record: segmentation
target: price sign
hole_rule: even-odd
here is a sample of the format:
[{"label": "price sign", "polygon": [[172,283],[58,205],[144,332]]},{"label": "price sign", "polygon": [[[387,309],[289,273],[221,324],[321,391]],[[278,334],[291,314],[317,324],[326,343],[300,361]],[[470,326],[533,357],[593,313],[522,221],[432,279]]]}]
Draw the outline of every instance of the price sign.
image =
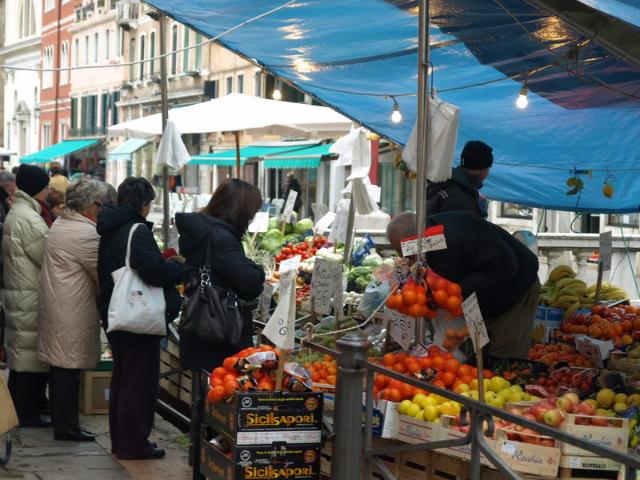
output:
[{"label": "price sign", "polygon": [[342,243],[346,242],[346,238],[350,203],[350,200],[342,200],[339,204],[337,210],[335,219],[329,237],[329,242],[334,243],[338,242]]},{"label": "price sign", "polygon": [[281,275],[280,284],[280,294],[279,303],[264,329],[262,333],[279,348],[284,349],[291,349],[294,347],[295,327],[295,282],[296,274],[295,270],[288,270]]},{"label": "price sign", "polygon": [[258,318],[261,322],[265,322],[268,320],[271,303],[271,300],[277,286],[265,281],[263,291],[259,297],[258,306]]},{"label": "price sign", "polygon": [[[489,338],[483,318],[480,309],[476,294],[474,292],[463,302],[463,311],[468,330],[473,343],[476,354],[489,342]],[[475,344],[477,339],[479,339],[479,344]]]},{"label": "price sign", "polygon": [[392,339],[396,341],[405,351],[408,350],[412,343],[415,332],[415,319],[390,308],[386,308],[384,314],[389,330]]},{"label": "price sign", "polygon": [[[422,239],[422,252],[427,252],[431,251],[444,250],[447,248],[444,232],[444,227],[440,225],[425,229]],[[401,249],[403,257],[406,257],[418,254],[418,236],[413,236],[401,241]]]},{"label": "price sign", "polygon": [[330,314],[332,306],[336,312],[342,305],[342,265],[322,259],[316,258],[311,284],[311,294],[314,300],[313,303],[315,312],[325,315]]},{"label": "price sign", "polygon": [[282,218],[283,221],[289,223],[291,219],[294,209],[295,202],[298,195],[298,192],[294,190],[290,190],[284,207]]},{"label": "price sign", "polygon": [[336,213],[332,212],[327,212],[316,224],[314,228],[315,234],[320,235],[324,232],[329,228],[336,218]]},{"label": "price sign", "polygon": [[406,260],[402,259],[396,259],[394,266],[393,275],[394,283],[403,285],[411,276],[411,271],[409,266]]},{"label": "price sign", "polygon": [[248,227],[248,232],[253,233],[263,233],[268,231],[269,213],[267,212],[257,212]]},{"label": "price sign", "polygon": [[612,231],[600,233],[599,240],[599,259],[602,264],[602,271],[611,271],[612,249]]},{"label": "price sign", "polygon": [[604,361],[608,359],[612,350],[614,349],[614,343],[610,340],[604,341],[593,339],[587,336],[581,335],[575,338],[576,349],[578,352],[584,355],[598,368],[604,368]]},{"label": "price sign", "polygon": [[299,255],[294,256],[294,257],[281,261],[279,267],[279,272],[282,273],[291,270],[297,271],[299,265],[301,261],[301,256]]}]

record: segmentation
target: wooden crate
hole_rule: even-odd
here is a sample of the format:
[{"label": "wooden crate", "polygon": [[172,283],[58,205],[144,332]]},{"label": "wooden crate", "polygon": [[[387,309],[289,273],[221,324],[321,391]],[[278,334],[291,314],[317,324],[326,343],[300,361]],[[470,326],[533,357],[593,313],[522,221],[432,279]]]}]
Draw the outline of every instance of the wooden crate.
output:
[{"label": "wooden crate", "polygon": [[79,404],[81,413],[86,415],[109,414],[109,393],[112,371],[85,371],[81,373],[80,381]]},{"label": "wooden crate", "polygon": [[167,349],[161,349],[160,354],[160,373],[163,374],[175,370],[180,370],[170,375],[160,379],[160,388],[165,391],[163,392],[173,400],[171,403],[180,403],[185,404],[185,408],[190,406],[191,402],[191,390],[192,384],[191,371],[185,371],[181,370],[178,346],[170,341]]}]

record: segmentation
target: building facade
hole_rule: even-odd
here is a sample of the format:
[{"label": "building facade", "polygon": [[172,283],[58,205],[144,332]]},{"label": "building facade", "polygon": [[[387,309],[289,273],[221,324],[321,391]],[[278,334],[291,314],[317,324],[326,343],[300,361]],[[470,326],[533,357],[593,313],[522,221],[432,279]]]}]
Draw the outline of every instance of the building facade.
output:
[{"label": "building facade", "polygon": [[[61,141],[69,136],[71,113],[71,101],[70,97],[71,79],[71,73],[69,70],[41,71],[40,104],[40,148],[45,148]],[[75,2],[71,0],[44,0],[42,16],[42,31],[41,56],[43,69],[60,68],[67,68],[71,66],[71,52],[72,36],[69,29],[73,25],[75,18]]]},{"label": "building facade", "polygon": [[[42,2],[38,0],[12,0],[5,2],[5,13],[4,17],[5,41],[0,51],[0,63],[17,69],[4,69],[4,147],[17,152],[17,158],[39,150],[39,121],[40,75],[37,70],[41,65],[41,52]],[[14,156],[13,163],[17,162]]]}]

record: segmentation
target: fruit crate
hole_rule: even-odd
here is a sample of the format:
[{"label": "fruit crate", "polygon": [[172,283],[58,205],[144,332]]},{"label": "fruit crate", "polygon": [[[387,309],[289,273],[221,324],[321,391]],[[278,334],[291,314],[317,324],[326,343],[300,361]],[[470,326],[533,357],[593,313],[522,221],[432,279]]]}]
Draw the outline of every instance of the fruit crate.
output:
[{"label": "fruit crate", "polygon": [[[584,440],[590,441],[600,446],[614,449],[623,453],[627,453],[628,449],[628,430],[629,420],[625,418],[580,415],[578,414],[567,414],[564,422],[560,427],[561,430]],[[572,456],[593,457],[593,454],[587,451],[568,444],[562,444],[561,449],[564,456]]]},{"label": "fruit crate", "polygon": [[497,429],[496,434],[495,450],[501,458],[516,472],[547,476],[556,477],[559,471],[561,452],[558,443],[553,438],[535,434],[531,432],[526,433],[504,429]]},{"label": "fruit crate", "polygon": [[634,380],[640,378],[640,358],[629,358],[627,352],[617,351],[612,351],[608,363],[608,369],[617,370],[631,375]]}]

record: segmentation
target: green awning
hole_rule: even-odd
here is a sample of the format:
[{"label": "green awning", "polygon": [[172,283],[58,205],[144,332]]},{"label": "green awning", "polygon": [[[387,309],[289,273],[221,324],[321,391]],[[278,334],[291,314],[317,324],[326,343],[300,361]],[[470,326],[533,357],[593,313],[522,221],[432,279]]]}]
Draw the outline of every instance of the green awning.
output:
[{"label": "green awning", "polygon": [[123,143],[117,147],[108,154],[108,160],[131,160],[133,154],[147,144],[149,140],[131,138],[127,140]]},{"label": "green awning", "polygon": [[[244,165],[249,158],[263,158],[272,155],[277,155],[286,152],[291,152],[300,150],[308,147],[308,145],[282,146],[262,146],[255,145],[240,147],[240,155],[241,165]],[[190,163],[200,165],[223,166],[236,166],[236,148],[228,150],[207,154],[193,156]]]},{"label": "green awning", "polygon": [[21,158],[19,163],[49,163],[54,160],[84,149],[88,148],[99,143],[100,140],[92,139],[94,140],[67,140],[51,146],[39,151]]},{"label": "green awning", "polygon": [[330,144],[323,144],[287,152],[267,156],[264,161],[264,168],[290,169],[303,168],[315,168],[319,167],[322,156],[334,155],[329,152]]}]

